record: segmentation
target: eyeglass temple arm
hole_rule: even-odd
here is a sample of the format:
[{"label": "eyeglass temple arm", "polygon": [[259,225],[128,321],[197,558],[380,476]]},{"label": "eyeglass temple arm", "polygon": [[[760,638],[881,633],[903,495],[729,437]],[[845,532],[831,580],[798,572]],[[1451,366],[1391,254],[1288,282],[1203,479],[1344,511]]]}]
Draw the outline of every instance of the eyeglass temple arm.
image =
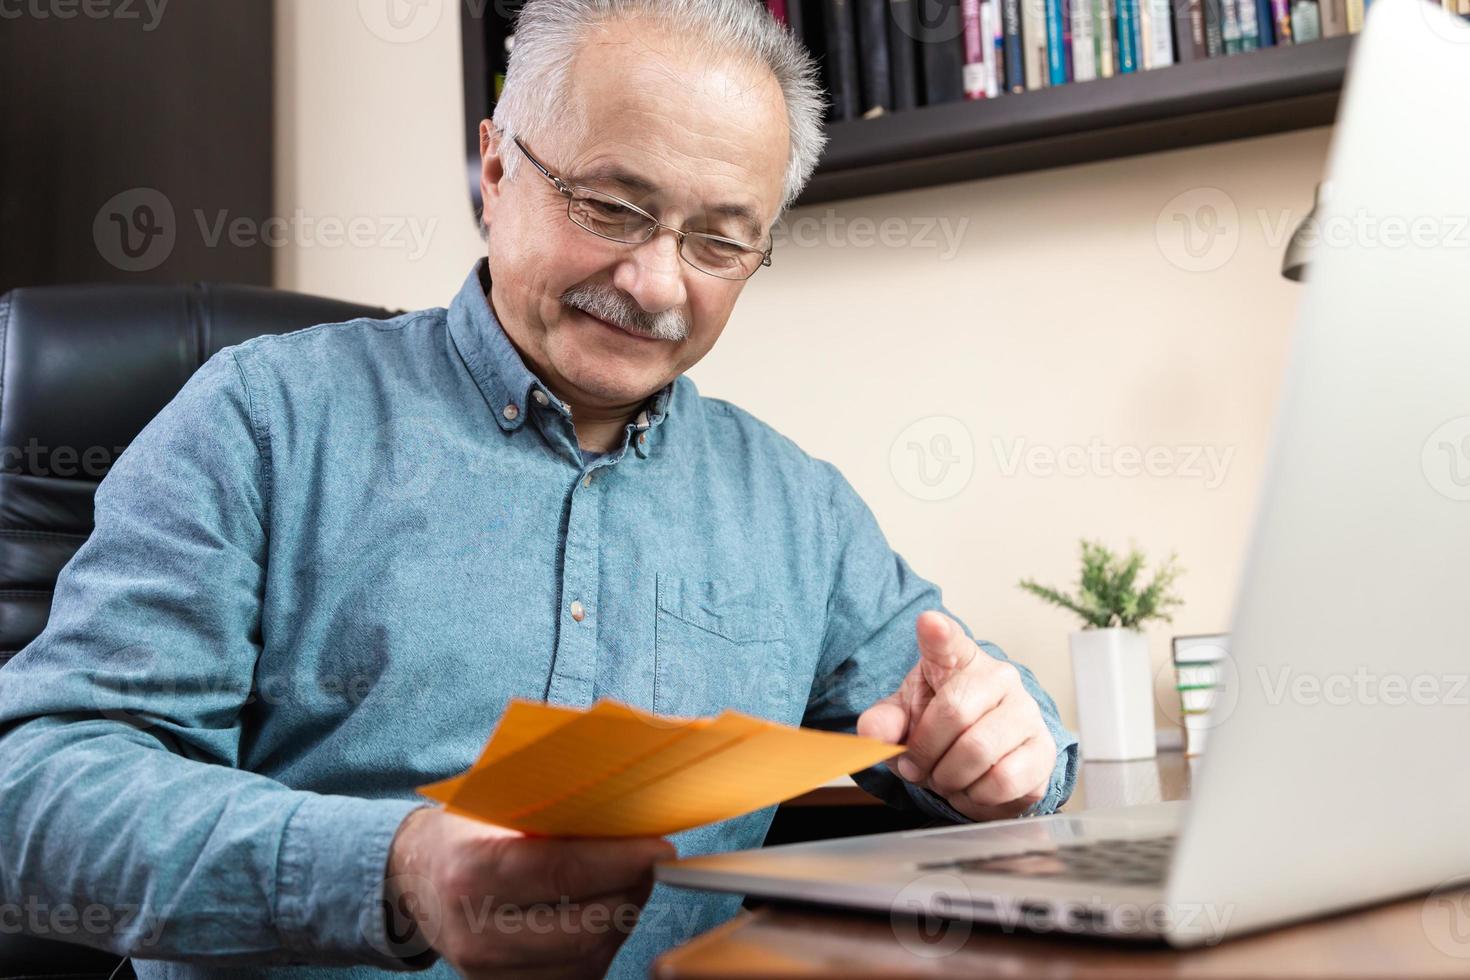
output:
[{"label": "eyeglass temple arm", "polygon": [[541,175],[551,182],[559,192],[565,195],[570,195],[571,187],[559,177],[551,173],[522,143],[518,136],[512,140],[515,144]]}]

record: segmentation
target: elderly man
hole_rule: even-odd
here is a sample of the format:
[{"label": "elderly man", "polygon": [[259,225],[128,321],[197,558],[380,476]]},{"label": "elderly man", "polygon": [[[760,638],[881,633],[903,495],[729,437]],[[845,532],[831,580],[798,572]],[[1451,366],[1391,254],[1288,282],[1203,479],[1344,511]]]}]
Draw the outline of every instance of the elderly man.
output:
[{"label": "elderly man", "polygon": [[[467,768],[510,697],[586,706],[605,696],[671,715],[705,715],[729,706],[782,722],[858,732],[908,746],[896,762],[856,777],[888,802],[956,822],[1054,810],[1071,792],[1077,748],[1035,678],[944,612],[938,592],[888,547],[872,515],[841,475],[733,405],[701,396],[683,373],[711,350],[748,278],[770,262],[770,227],[806,182],[821,147],[821,99],[807,55],[751,0],[533,0],[522,16],[503,100],[480,131],[487,251],[449,307],[254,339],[214,355],[119,460],[96,494],[96,531],[60,576],[48,629],[8,667],[0,693],[0,867],[6,897],[132,909],[106,930],[72,937],[133,955],[143,977],[366,975],[415,967],[474,975],[644,974],[656,953],[734,914],[739,897],[652,889],[651,864],[676,853],[669,841],[528,839],[426,806],[413,789]],[[675,836],[684,855],[760,845],[770,809]]]}]

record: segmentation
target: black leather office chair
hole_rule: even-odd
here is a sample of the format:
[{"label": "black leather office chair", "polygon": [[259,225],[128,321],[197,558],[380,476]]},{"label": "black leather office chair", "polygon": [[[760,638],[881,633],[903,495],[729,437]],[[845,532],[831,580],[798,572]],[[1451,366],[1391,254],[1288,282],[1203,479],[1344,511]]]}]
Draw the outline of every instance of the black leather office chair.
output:
[{"label": "black leather office chair", "polygon": [[[257,335],[283,333],[320,323],[393,315],[386,310],[260,287],[198,284],[190,286],[131,286],[97,285],[19,288],[0,297],[0,684],[6,683],[3,666],[44,629],[58,573],[93,530],[93,493],[115,458],[212,353]],[[39,977],[132,977],[132,971],[115,956],[81,946],[0,933],[0,980]],[[23,896],[0,895],[0,903],[23,901]]]}]

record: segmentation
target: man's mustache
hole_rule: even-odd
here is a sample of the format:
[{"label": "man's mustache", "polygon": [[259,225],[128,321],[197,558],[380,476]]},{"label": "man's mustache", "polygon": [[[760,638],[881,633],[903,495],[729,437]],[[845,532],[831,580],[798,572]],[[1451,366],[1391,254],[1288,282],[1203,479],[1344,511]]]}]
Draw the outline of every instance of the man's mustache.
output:
[{"label": "man's mustache", "polygon": [[562,302],[585,313],[633,332],[653,339],[678,342],[688,338],[691,326],[682,310],[673,309],[651,314],[624,292],[606,284],[587,284],[567,290],[561,297]]}]

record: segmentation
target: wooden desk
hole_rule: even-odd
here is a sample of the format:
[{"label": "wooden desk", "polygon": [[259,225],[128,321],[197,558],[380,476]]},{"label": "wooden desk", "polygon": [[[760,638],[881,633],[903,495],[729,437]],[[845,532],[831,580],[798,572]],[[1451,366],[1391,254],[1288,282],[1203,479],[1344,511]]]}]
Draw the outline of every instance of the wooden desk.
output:
[{"label": "wooden desk", "polygon": [[[978,923],[931,921],[819,909],[770,905],[752,910],[658,958],[652,974],[659,980],[722,980],[739,977],[1041,977],[1074,980],[1126,980],[1158,978],[1369,978],[1470,977],[1470,890],[1466,891],[1408,900],[1235,939],[1204,949],[1178,951],[1162,946],[1130,945],[1080,937],[1020,933]],[[1084,763],[1078,785],[1064,812],[1187,798],[1197,761],[1171,751],[1144,763]]]}]

